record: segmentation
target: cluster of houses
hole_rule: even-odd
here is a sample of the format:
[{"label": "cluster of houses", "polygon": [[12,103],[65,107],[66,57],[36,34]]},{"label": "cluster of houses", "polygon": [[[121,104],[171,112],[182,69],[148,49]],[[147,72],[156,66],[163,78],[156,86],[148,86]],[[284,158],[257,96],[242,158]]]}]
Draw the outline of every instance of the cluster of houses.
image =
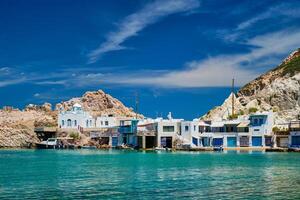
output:
[{"label": "cluster of houses", "polygon": [[82,109],[81,105],[75,103],[71,111],[61,111],[58,116],[58,125],[61,130],[72,130],[87,133],[92,139],[100,141],[99,143],[108,145],[112,147],[125,146],[123,145],[145,149],[152,148],[184,148],[195,149],[220,147],[230,149],[234,149],[246,147],[257,148],[269,148],[273,147],[300,148],[300,121],[294,121],[287,124],[288,128],[286,131],[274,130],[274,114],[272,111],[268,112],[259,112],[240,117],[233,120],[207,121],[202,121],[198,119],[191,121],[186,121],[182,119],[174,119],[170,112],[166,119],[160,118],[152,119],[148,118],[144,119],[139,119],[127,117],[120,117],[111,115],[99,116],[95,118]]}]

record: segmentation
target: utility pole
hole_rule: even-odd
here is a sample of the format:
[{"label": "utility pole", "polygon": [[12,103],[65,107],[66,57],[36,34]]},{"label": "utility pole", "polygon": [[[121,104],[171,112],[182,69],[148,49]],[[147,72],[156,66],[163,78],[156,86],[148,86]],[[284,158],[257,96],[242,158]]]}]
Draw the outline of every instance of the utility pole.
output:
[{"label": "utility pole", "polygon": [[234,106],[235,106],[234,101],[235,96],[234,89],[234,77],[232,80],[232,116],[234,116],[234,112],[235,114],[234,109],[235,109]]},{"label": "utility pole", "polygon": [[138,92],[136,92],[135,95],[135,106],[136,120],[138,117],[138,111],[139,99]]}]

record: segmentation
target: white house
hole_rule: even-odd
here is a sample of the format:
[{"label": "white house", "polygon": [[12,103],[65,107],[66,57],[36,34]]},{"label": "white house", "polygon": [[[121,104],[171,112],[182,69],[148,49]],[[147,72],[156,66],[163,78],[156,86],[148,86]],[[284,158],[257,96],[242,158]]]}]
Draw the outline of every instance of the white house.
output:
[{"label": "white house", "polygon": [[289,125],[289,129],[290,133],[289,138],[289,147],[294,148],[300,148],[300,121],[298,120],[296,121],[291,121]]},{"label": "white house", "polygon": [[88,128],[94,128],[95,126],[95,119],[87,112],[83,111],[82,106],[79,104],[77,103],[73,105],[71,110],[69,111],[60,111],[58,115],[58,126],[63,129],[69,129]]},{"label": "white house", "polygon": [[267,112],[258,112],[249,116],[250,123],[249,126],[249,131],[251,134],[250,142],[250,146],[255,146],[253,147],[260,146],[269,146],[271,145],[272,135],[272,129],[274,125],[274,113],[271,111]]},{"label": "white house", "polygon": [[181,124],[181,132],[180,132],[182,140],[184,145],[188,145],[192,147],[198,147],[202,146],[201,143],[202,143],[201,138],[202,137],[204,133],[206,133],[210,131],[210,125],[206,123],[203,121],[199,121],[199,119],[195,119],[192,121],[182,121]]},{"label": "white house", "polygon": [[163,147],[172,148],[176,139],[179,139],[180,133],[180,123],[184,120],[182,119],[173,119],[171,113],[168,114],[168,119],[165,119],[159,118],[154,121],[157,123],[157,146],[159,147]]},{"label": "white house", "polygon": [[117,118],[113,116],[107,115],[103,115],[96,118],[96,127],[99,128],[109,128],[119,126],[119,122],[118,118]]},{"label": "white house", "polygon": [[274,124],[273,112],[260,112],[253,114],[249,115],[247,118],[243,117],[234,120],[230,120],[216,121],[211,122],[211,133],[206,133],[202,135],[202,143],[199,143],[203,146],[212,146],[216,147],[220,146],[225,147],[260,147],[271,146],[272,136],[272,128]]}]

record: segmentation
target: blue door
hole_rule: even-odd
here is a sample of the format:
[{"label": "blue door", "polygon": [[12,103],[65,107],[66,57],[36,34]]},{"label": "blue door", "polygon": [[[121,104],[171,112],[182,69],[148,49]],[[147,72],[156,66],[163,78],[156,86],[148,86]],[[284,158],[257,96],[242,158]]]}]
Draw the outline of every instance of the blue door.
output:
[{"label": "blue door", "polygon": [[118,146],[118,137],[112,137],[112,147],[114,147]]},{"label": "blue door", "polygon": [[208,137],[203,137],[202,140],[202,145],[205,147],[210,146],[210,142]]},{"label": "blue door", "polygon": [[257,136],[253,136],[252,139],[252,146],[262,146],[262,137]]},{"label": "blue door", "polygon": [[291,141],[292,139],[291,143],[292,141],[292,146],[297,146],[295,147],[300,146],[300,136],[292,136]]},{"label": "blue door", "polygon": [[230,147],[236,147],[237,145],[236,144],[237,142],[236,137],[227,137],[227,146]]},{"label": "blue door", "polygon": [[197,146],[198,146],[198,138],[192,137],[192,143]]},{"label": "blue door", "polygon": [[213,138],[213,146],[218,147],[223,145],[223,138]]}]

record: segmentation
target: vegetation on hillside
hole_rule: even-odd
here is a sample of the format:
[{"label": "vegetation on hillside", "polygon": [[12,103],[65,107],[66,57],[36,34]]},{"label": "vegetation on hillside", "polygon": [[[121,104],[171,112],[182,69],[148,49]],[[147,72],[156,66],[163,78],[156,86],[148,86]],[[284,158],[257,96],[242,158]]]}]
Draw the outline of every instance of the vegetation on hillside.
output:
[{"label": "vegetation on hillside", "polygon": [[249,108],[248,111],[249,115],[251,113],[255,113],[259,110],[257,108],[253,107]]},{"label": "vegetation on hillside", "polygon": [[283,75],[290,74],[292,76],[299,72],[300,72],[300,56],[296,56],[296,57],[290,60],[289,62],[281,64],[281,65],[278,67],[283,69],[282,75],[285,76]]}]

